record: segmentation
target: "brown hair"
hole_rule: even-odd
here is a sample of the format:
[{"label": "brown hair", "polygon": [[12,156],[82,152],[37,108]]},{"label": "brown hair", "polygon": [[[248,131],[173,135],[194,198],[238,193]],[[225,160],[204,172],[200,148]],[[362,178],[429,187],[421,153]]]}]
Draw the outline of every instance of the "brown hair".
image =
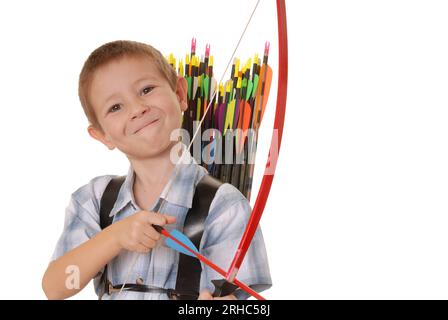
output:
[{"label": "brown hair", "polygon": [[101,67],[113,61],[118,60],[124,57],[145,57],[150,58],[157,68],[166,79],[173,91],[176,89],[177,80],[177,76],[176,72],[157,49],[147,44],[133,41],[119,40],[104,44],[92,52],[87,59],[84,64],[79,77],[79,82],[78,93],[81,104],[90,124],[99,129],[101,129],[93,108],[90,102],[89,95],[90,86],[95,72]]}]

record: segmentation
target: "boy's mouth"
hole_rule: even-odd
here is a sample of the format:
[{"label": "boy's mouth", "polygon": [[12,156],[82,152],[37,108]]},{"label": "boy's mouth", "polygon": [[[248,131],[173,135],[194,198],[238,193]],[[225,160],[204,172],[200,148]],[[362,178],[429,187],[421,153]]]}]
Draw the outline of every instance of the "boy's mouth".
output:
[{"label": "boy's mouth", "polygon": [[153,119],[149,121],[148,121],[138,128],[134,133],[135,134],[139,132],[141,130],[147,127],[152,125],[157,122],[158,122],[159,118],[154,118],[156,119]]}]

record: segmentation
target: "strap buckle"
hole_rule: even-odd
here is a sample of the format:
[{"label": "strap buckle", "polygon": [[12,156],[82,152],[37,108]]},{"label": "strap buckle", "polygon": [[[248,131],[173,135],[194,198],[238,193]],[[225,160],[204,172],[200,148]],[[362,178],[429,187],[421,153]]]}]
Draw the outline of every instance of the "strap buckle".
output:
[{"label": "strap buckle", "polygon": [[199,296],[200,295],[196,292],[190,291],[183,291],[181,292],[174,289],[168,289],[167,292],[167,294],[170,300],[197,300]]},{"label": "strap buckle", "polygon": [[108,281],[108,283],[107,294],[109,295],[113,293],[116,293],[121,291],[121,287],[119,288],[114,288],[114,287],[110,281]]}]

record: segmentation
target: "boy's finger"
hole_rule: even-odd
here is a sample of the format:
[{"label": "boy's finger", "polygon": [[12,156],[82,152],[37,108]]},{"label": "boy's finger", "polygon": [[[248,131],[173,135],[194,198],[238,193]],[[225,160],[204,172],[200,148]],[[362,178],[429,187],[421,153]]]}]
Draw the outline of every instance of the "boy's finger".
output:
[{"label": "boy's finger", "polygon": [[232,294],[230,295],[229,295],[221,297],[215,297],[212,299],[217,300],[237,300],[236,297]]},{"label": "boy's finger", "polygon": [[151,249],[151,248],[155,247],[156,243],[157,242],[153,239],[145,235],[141,240],[140,244],[147,248],[147,249]]},{"label": "boy's finger", "polygon": [[198,300],[213,300],[213,296],[212,295],[208,290],[205,290],[201,292],[198,298]]},{"label": "boy's finger", "polygon": [[148,221],[150,224],[154,224],[157,225],[162,226],[166,224],[166,218],[162,214],[151,212],[151,215],[148,216]]},{"label": "boy's finger", "polygon": [[137,244],[134,250],[135,251],[141,253],[147,253],[152,249],[150,248],[149,248],[140,243],[138,244]]},{"label": "boy's finger", "polygon": [[171,224],[176,222],[176,217],[167,215],[164,215],[167,224]]},{"label": "boy's finger", "polygon": [[146,236],[156,241],[158,241],[159,240],[161,236],[160,233],[155,230],[153,226],[149,226],[149,224],[143,231]]}]

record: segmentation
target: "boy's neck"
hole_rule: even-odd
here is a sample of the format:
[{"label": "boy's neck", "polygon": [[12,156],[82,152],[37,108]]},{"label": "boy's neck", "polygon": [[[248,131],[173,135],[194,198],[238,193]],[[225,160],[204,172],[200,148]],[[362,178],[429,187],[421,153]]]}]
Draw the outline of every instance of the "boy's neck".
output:
[{"label": "boy's neck", "polygon": [[129,159],[132,167],[135,173],[135,179],[134,184],[138,185],[142,190],[147,191],[157,189],[163,189],[170,177],[176,164],[172,162],[170,157],[171,149],[174,145],[170,145],[167,149],[158,155],[154,157],[143,159]]}]

